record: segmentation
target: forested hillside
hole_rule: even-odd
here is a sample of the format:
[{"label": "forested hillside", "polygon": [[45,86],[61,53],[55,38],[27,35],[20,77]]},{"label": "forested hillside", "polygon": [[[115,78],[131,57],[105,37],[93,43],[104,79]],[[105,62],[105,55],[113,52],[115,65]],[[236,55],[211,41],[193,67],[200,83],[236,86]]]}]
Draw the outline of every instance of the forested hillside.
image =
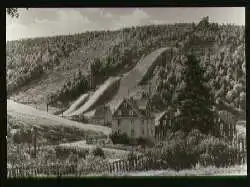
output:
[{"label": "forested hillside", "polygon": [[20,98],[29,97],[31,101],[41,103],[48,99],[52,102],[60,101],[63,102],[73,100],[90,89],[89,76],[92,72],[95,84],[101,84],[110,76],[120,75],[134,67],[142,55],[146,55],[159,48],[164,47],[174,47],[178,49],[173,51],[172,59],[168,58],[155,68],[153,75],[148,81],[155,81],[155,91],[153,95],[154,105],[163,108],[168,105],[175,96],[176,89],[182,85],[181,75],[182,69],[182,64],[186,51],[192,49],[196,51],[202,49],[209,48],[214,50],[202,51],[199,56],[206,70],[206,75],[217,99],[219,98],[238,108],[244,108],[246,94],[245,93],[245,31],[243,26],[227,25],[218,25],[213,23],[209,23],[207,19],[203,19],[199,24],[189,24],[155,25],[127,28],[116,31],[107,31],[89,32],[67,36],[63,36],[29,39],[7,42],[6,49],[7,86],[8,92],[8,96],[16,96]]}]

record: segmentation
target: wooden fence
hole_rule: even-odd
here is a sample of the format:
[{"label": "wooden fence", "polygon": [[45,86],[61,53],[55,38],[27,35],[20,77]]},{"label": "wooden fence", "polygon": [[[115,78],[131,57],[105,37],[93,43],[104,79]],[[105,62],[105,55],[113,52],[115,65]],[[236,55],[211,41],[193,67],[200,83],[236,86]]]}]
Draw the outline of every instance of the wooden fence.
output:
[{"label": "wooden fence", "polygon": [[[59,164],[40,166],[32,166],[11,167],[7,168],[7,177],[30,177],[63,176],[85,176],[89,174],[96,174],[105,172],[110,173],[117,173],[135,171],[142,171],[153,170],[168,169],[168,164],[161,160],[156,160],[151,158],[144,155],[137,155],[136,157],[129,159],[120,160],[107,164],[100,166],[96,166],[79,168],[77,164]],[[236,156],[237,164],[241,165],[247,163],[247,152],[246,147],[236,147],[240,150]],[[232,157],[232,161],[236,158]],[[236,142],[235,146],[238,144]],[[228,167],[230,164],[228,162]]]},{"label": "wooden fence", "polygon": [[[42,177],[53,176],[57,177],[64,176],[85,176],[89,174],[96,174],[104,172],[111,173],[116,173],[136,171],[158,170],[163,169],[168,169],[168,164],[160,160],[155,160],[142,155],[140,155],[133,159],[127,159],[115,161],[111,163],[101,166],[102,169],[98,168],[91,167],[83,169],[78,169],[77,164],[57,164],[44,166],[28,167],[21,167],[7,168],[7,177]],[[237,164],[242,164],[246,163],[246,152],[242,152],[237,155]]]}]

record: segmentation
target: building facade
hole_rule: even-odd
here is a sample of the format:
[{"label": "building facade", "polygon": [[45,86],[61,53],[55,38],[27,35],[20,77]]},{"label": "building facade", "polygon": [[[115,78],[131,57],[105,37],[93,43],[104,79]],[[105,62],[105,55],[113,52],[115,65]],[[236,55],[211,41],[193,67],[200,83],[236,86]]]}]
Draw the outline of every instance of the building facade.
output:
[{"label": "building facade", "polygon": [[150,103],[149,101],[135,100],[132,98],[124,98],[120,104],[118,105],[116,110],[114,111],[112,121],[112,133],[116,132],[120,134],[124,133],[128,135],[128,137],[133,138],[141,138],[154,139],[155,133],[154,117],[151,112]]}]

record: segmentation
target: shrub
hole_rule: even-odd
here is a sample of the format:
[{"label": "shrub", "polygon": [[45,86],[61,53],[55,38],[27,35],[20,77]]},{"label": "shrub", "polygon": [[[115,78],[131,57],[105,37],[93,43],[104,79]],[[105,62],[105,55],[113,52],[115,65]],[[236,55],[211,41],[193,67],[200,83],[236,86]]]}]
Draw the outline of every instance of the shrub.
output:
[{"label": "shrub", "polygon": [[162,148],[161,153],[161,159],[167,163],[169,167],[178,170],[187,168],[191,168],[194,165],[196,164],[196,159],[194,156],[195,153],[194,152],[189,150],[189,146],[187,146],[186,141],[186,140],[182,139],[184,140],[173,140],[171,141]]},{"label": "shrub", "polygon": [[229,165],[236,164],[237,158],[236,160],[238,152],[236,148],[229,145],[226,141],[212,136],[208,136],[207,138],[202,141],[201,142],[199,146],[199,150],[201,154],[204,153],[209,154],[213,159],[213,164],[218,167],[224,167]]},{"label": "shrub", "polygon": [[110,138],[114,144],[129,144],[129,139],[126,133],[120,134],[116,132],[114,134],[113,132],[110,136]]},{"label": "shrub", "polygon": [[102,149],[98,147],[93,150],[93,155],[96,157],[100,157],[105,158],[105,155],[103,149]]},{"label": "shrub", "polygon": [[200,164],[205,167],[206,167],[213,164],[214,162],[214,157],[211,155],[207,153],[202,153],[199,158]]}]

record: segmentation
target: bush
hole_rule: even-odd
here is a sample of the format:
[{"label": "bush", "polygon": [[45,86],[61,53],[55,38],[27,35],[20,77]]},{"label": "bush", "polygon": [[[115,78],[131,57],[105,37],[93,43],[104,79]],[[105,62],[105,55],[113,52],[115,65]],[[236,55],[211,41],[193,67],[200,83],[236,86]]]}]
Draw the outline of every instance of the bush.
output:
[{"label": "bush", "polygon": [[201,154],[203,154],[205,153],[211,156],[213,162],[211,164],[215,165],[217,167],[224,167],[229,165],[236,164],[238,151],[237,150],[236,148],[231,146],[224,140],[210,136],[200,142],[199,148],[198,148]]},{"label": "bush", "polygon": [[162,148],[161,155],[161,160],[165,161],[168,165],[170,168],[178,170],[182,169],[191,168],[196,164],[196,159],[195,154],[197,153],[192,150],[190,150],[190,147],[186,145],[186,140],[172,140]]},{"label": "bush", "polygon": [[129,139],[126,133],[120,134],[116,132],[114,134],[113,132],[110,136],[110,138],[114,144],[129,144]]},{"label": "bush", "polygon": [[214,162],[214,157],[211,155],[207,153],[202,153],[199,158],[200,164],[205,167],[206,167],[213,164]]},{"label": "bush", "polygon": [[105,155],[103,149],[102,149],[98,147],[93,150],[93,155],[96,157],[100,157],[105,158]]},{"label": "bush", "polygon": [[197,130],[193,130],[188,134],[184,135],[181,131],[176,133],[170,138],[167,139],[167,141],[157,145],[153,148],[146,150],[146,156],[155,160],[160,160],[164,167],[166,167],[178,170],[183,169],[193,168],[199,162],[203,166],[214,165],[217,167],[224,167],[229,165],[236,164],[237,158],[237,149],[229,145],[226,141],[209,135],[205,135],[201,133]]}]

